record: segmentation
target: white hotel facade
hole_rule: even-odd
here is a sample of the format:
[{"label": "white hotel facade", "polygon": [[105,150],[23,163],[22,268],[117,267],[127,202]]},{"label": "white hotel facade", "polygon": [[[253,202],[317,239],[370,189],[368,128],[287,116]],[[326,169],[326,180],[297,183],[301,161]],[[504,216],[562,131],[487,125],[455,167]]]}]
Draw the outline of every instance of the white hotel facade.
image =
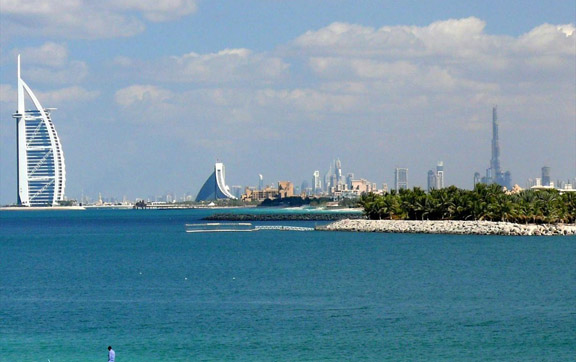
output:
[{"label": "white hotel facade", "polygon": [[[18,206],[55,206],[64,200],[66,177],[64,155],[60,141],[50,116],[51,109],[42,107],[36,96],[21,77],[20,56],[18,56],[18,63],[17,112],[13,115],[17,123],[17,170]],[[33,107],[27,109],[26,103],[27,95],[32,102]]]}]

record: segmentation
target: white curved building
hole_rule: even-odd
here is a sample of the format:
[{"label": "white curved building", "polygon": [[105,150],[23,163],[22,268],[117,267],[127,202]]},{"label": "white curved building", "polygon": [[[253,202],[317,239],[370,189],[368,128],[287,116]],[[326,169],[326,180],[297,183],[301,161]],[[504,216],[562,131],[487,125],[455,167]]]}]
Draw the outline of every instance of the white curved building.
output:
[{"label": "white curved building", "polygon": [[[66,178],[64,157],[60,141],[50,116],[51,108],[43,108],[31,89],[21,77],[20,62],[20,56],[18,56],[18,91],[17,111],[13,116],[17,122],[17,134],[18,204],[22,206],[54,206],[64,199],[64,195]],[[30,99],[34,107],[27,109],[26,104],[26,94]]]},{"label": "white curved building", "polygon": [[229,188],[226,184],[225,179],[225,171],[223,163],[216,163],[214,167],[214,171],[208,178],[202,187],[198,194],[196,198],[196,202],[205,201],[211,201],[221,199],[235,199],[237,198],[230,193]]}]

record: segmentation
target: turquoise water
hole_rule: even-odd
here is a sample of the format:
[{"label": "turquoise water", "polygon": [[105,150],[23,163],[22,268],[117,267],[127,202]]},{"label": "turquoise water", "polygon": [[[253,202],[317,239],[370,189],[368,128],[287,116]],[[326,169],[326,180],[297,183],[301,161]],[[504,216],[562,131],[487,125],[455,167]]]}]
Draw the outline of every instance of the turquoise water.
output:
[{"label": "turquoise water", "polygon": [[[0,212],[0,361],[105,361],[108,344],[115,348],[118,361],[426,361],[575,361],[576,351],[576,237],[511,237],[264,231],[249,233],[185,234],[183,225],[209,213],[202,210],[89,210],[85,211]],[[310,222],[284,224],[311,226]]]}]

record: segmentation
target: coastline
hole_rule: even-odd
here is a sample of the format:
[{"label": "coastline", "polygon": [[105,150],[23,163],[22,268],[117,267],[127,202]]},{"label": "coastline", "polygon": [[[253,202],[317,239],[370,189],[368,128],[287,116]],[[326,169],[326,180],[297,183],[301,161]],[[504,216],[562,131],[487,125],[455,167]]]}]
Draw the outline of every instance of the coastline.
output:
[{"label": "coastline", "polygon": [[0,211],[42,211],[65,210],[85,210],[86,208],[82,206],[53,206],[37,207],[31,206],[33,207],[8,206],[5,206],[7,207],[0,207]]},{"label": "coastline", "polygon": [[203,218],[202,220],[211,221],[234,221],[238,222],[261,221],[335,221],[344,219],[348,219],[350,220],[365,217],[361,212],[344,212],[340,211],[336,212],[288,212],[256,213],[217,213]]},{"label": "coastline", "polygon": [[395,233],[418,233],[441,234],[480,235],[544,236],[554,236],[558,235],[563,236],[576,235],[576,224],[520,224],[505,222],[479,221],[465,221],[445,220],[435,221],[425,220],[421,221],[407,220],[386,220],[344,219],[333,222],[327,225],[317,226],[315,230],[327,231],[368,232]]}]

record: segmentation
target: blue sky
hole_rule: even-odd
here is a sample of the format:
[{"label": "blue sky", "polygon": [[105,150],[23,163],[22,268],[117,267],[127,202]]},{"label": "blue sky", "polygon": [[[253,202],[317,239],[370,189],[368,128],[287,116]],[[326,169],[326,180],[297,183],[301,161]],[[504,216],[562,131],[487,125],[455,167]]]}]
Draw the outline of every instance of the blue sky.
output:
[{"label": "blue sky", "polygon": [[542,165],[551,166],[553,179],[567,179],[576,177],[576,44],[575,40],[576,6],[573,1],[426,1],[272,0],[264,1],[124,0],[93,2],[85,0],[0,0],[0,203],[15,202],[15,125],[11,115],[15,108],[16,54],[22,53],[23,76],[45,107],[58,107],[52,117],[63,144],[67,168],[67,196],[74,198],[84,194],[132,198],[198,191],[217,158],[226,164],[229,185],[255,185],[260,172],[268,183],[290,179],[297,184],[310,179],[314,169],[325,173],[334,157],[342,160],[343,170],[374,182],[393,184],[393,167],[409,167],[410,186],[425,186],[426,172],[443,159],[447,183],[469,188],[474,171],[484,172],[489,163],[491,106],[498,103],[501,126],[502,167],[512,172],[513,181],[524,187],[528,177],[538,177]]}]

